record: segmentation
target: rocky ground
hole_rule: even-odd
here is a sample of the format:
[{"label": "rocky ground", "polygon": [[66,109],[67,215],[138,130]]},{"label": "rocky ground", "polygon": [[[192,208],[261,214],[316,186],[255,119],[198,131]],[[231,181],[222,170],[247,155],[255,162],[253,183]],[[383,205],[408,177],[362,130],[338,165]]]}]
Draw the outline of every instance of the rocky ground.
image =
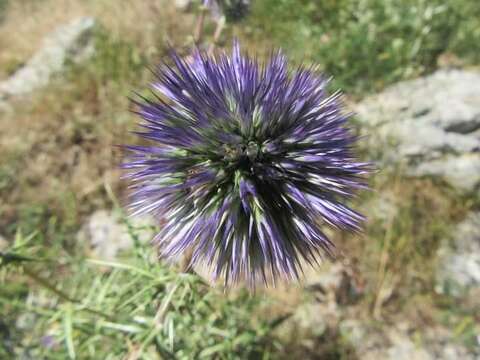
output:
[{"label": "rocky ground", "polygon": [[[449,187],[460,198],[465,200],[478,198],[480,190],[480,73],[454,69],[439,71],[429,76],[397,84],[376,95],[370,96],[354,106],[362,132],[368,135],[369,149],[377,156],[379,169],[400,168],[404,176],[415,178],[432,178],[443,186]],[[392,323],[363,321],[365,289],[352,264],[344,259],[324,267],[320,273],[309,274],[305,280],[305,290],[308,299],[301,304],[279,331],[281,336],[290,337],[305,333],[314,334],[314,338],[321,339],[328,334],[335,334],[336,338],[346,339],[354,355],[360,359],[480,359],[480,333],[476,335],[476,343],[468,348],[455,340],[455,331],[435,323],[420,329],[411,319],[398,320]],[[39,91],[67,68],[68,64],[86,61],[94,52],[92,33],[97,21],[89,17],[77,19],[61,27],[45,39],[43,47],[19,70],[9,78],[0,82],[0,111],[11,112],[10,102],[19,98],[27,98],[32,92]],[[472,211],[459,221],[439,247],[434,286],[436,293],[455,299],[470,299],[471,306],[480,309],[480,212]],[[129,226],[118,213],[107,209],[99,209],[86,218],[77,236],[77,241],[83,243],[93,257],[111,260],[132,247],[133,242]],[[381,222],[395,217],[398,211],[396,201],[387,194],[379,194],[369,206],[373,217]],[[137,240],[144,242],[151,238],[154,225],[151,220],[132,220],[137,228],[144,227],[145,231],[138,234]],[[316,342],[307,337],[303,345],[307,352],[315,353]],[[0,250],[8,242],[0,236]],[[181,7],[189,2],[178,2]]]},{"label": "rocky ground", "polygon": [[477,193],[480,189],[480,74],[461,70],[441,70],[430,76],[398,84],[377,95],[372,96],[358,104],[355,109],[365,130],[369,135],[371,147],[377,150],[381,156],[383,166],[399,163],[403,165],[406,174],[419,177],[428,176],[443,180],[459,191]]}]

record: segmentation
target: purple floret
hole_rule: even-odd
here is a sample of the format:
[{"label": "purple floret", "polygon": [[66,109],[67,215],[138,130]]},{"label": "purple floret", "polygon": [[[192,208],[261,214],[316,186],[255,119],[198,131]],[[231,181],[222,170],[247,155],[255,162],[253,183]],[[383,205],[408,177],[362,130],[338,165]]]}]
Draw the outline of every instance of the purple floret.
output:
[{"label": "purple floret", "polygon": [[357,140],[347,126],[348,116],[343,112],[338,94],[327,95],[327,81],[310,68],[288,69],[286,58],[279,51],[265,64],[241,54],[239,45],[235,44],[231,54],[223,53],[217,56],[196,52],[191,60],[184,60],[173,52],[171,65],[162,65],[156,74],[153,99],[142,98],[136,102],[138,115],[142,118],[140,136],[150,141],[150,146],[127,146],[131,154],[125,162],[131,189],[130,207],[135,214],[152,214],[165,224],[154,241],[165,259],[177,261],[187,252],[192,252],[191,265],[207,265],[214,280],[221,276],[228,285],[244,280],[252,286],[259,281],[267,283],[276,279],[296,279],[301,276],[303,265],[316,265],[323,255],[333,255],[334,246],[322,230],[325,225],[348,231],[360,230],[363,217],[344,203],[355,191],[365,187],[365,174],[369,172],[369,164],[357,160],[353,148]]}]

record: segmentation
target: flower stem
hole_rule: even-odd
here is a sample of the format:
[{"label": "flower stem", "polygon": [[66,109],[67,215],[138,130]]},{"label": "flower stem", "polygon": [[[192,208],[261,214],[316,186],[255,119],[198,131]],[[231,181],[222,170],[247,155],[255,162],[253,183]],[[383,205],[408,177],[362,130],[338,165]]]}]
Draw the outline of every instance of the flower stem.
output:
[{"label": "flower stem", "polygon": [[204,24],[207,10],[204,6],[202,6],[198,17],[194,33],[194,40],[195,44],[198,44],[201,40],[203,33]]}]

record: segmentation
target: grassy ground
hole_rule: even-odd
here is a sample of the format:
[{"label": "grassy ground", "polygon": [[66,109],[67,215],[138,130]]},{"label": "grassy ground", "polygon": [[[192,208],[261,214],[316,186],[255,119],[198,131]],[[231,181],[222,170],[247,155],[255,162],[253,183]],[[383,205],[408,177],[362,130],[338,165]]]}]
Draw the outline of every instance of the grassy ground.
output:
[{"label": "grassy ground", "polygon": [[[72,66],[64,76],[27,100],[15,101],[13,114],[0,117],[0,233],[13,243],[15,253],[37,260],[0,266],[0,358],[26,353],[35,358],[138,358],[153,359],[158,351],[166,358],[190,358],[195,357],[240,358],[279,357],[287,345],[273,335],[276,323],[304,297],[299,287],[251,297],[240,291],[225,297],[220,290],[211,290],[194,276],[177,277],[174,271],[151,260],[149,249],[139,245],[117,263],[101,264],[87,261],[83,246],[75,242],[75,234],[86,215],[98,208],[114,207],[122,193],[117,167],[121,154],[112,146],[127,141],[135,120],[129,112],[127,96],[146,85],[151,76],[146,66],[156,63],[164,54],[166,41],[184,49],[192,31],[193,15],[176,13],[169,1],[57,0],[3,0],[0,9],[0,80],[10,75],[39,48],[41,38],[59,24],[81,15],[94,15],[102,25],[96,33],[97,54],[83,66]],[[428,73],[441,66],[478,66],[480,59],[480,3],[474,0],[341,1],[257,0],[248,20],[225,31],[222,41],[226,47],[235,35],[250,49],[263,55],[272,47],[282,47],[295,62],[319,63],[350,98],[358,99],[396,81]],[[480,207],[479,199],[461,198],[446,186],[430,180],[413,180],[402,177],[398,168],[380,172],[372,182],[373,191],[363,195],[358,205],[366,208],[381,194],[389,194],[398,207],[398,214],[386,219],[371,219],[363,237],[338,235],[339,250],[351,261],[365,287],[365,295],[354,308],[360,320],[373,323],[392,323],[405,317],[420,327],[437,323],[454,329],[459,342],[470,346],[478,329],[472,305],[433,294],[433,280],[436,250],[454,223],[471,209]],[[347,339],[323,339],[333,346],[319,346],[317,356],[340,358],[353,356]],[[370,158],[367,148],[363,157]]]},{"label": "grassy ground", "polygon": [[480,32],[478,25],[478,16],[480,16],[480,5],[474,1],[436,0],[431,1],[417,0],[396,1],[392,0],[365,0],[361,1],[343,0],[310,1],[304,0],[266,0],[257,2],[256,11],[257,16],[251,17],[251,35],[256,43],[273,44],[284,47],[292,58],[302,61],[319,63],[327,73],[335,77],[335,85],[347,90],[350,95],[362,96],[366,93],[376,91],[393,82],[433,71],[439,64],[451,62],[467,65],[479,63],[478,43]]}]

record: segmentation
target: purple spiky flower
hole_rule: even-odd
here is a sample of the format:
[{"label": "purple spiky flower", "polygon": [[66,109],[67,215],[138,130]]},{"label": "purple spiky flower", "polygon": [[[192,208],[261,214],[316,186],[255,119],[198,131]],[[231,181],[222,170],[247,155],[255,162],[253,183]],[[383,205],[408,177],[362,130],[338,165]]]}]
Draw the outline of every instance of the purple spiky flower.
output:
[{"label": "purple spiky flower", "polygon": [[190,251],[192,266],[204,264],[211,270],[213,278],[223,277],[227,286],[244,278],[251,286],[259,280],[269,282],[277,278],[296,279],[301,275],[303,264],[315,265],[323,255],[332,255],[334,246],[321,229],[326,224],[335,228],[353,231],[359,230],[363,217],[343,203],[358,189],[365,187],[363,176],[369,171],[369,165],[356,159],[353,149],[356,139],[347,126],[348,116],[343,113],[338,93],[330,96],[326,92],[327,81],[312,68],[288,69],[286,58],[279,51],[265,64],[242,54],[237,43],[231,54],[208,55],[197,51],[189,61],[172,53],[172,65],[163,64],[157,72],[152,99],[143,98],[135,102],[143,131],[136,134],[152,142],[147,146],[127,146],[131,153],[125,164],[131,184],[131,207],[134,213],[149,213],[166,223],[154,240],[164,258],[176,261]]}]

